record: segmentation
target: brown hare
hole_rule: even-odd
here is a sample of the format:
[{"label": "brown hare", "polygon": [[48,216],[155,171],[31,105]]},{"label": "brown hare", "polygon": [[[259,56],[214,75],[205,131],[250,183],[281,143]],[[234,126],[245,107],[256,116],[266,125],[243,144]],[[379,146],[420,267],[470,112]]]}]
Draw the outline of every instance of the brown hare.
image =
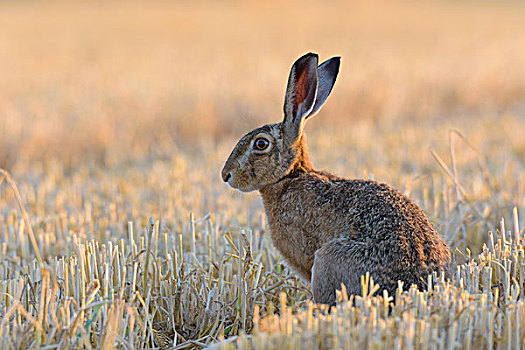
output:
[{"label": "brown hare", "polygon": [[427,276],[435,271],[448,274],[447,268],[451,258],[448,246],[438,234],[429,220],[417,205],[407,197],[388,185],[369,180],[349,180],[314,168],[310,159],[303,130],[306,120],[316,114],[325,102],[333,87],[339,70],[340,58],[335,56],[318,66],[318,55],[309,52],[297,60],[292,66],[287,86],[284,107],[284,118],[282,122],[263,126],[250,132],[240,139],[222,169],[222,179],[232,187],[244,192],[259,190],[262,197],[274,244],[290,266],[306,280],[310,281],[315,302],[330,304],[335,302],[336,291],[344,282],[349,294],[361,294],[361,276],[368,271],[376,282],[391,294],[395,292],[399,279],[407,285],[416,284],[421,287],[426,285]]}]

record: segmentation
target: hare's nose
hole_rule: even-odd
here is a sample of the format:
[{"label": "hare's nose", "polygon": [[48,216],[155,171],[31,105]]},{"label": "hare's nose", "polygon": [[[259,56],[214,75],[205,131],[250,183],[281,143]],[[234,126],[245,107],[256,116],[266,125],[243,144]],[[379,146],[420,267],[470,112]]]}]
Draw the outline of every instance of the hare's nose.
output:
[{"label": "hare's nose", "polygon": [[228,181],[231,177],[231,172],[224,172],[223,170],[222,174],[222,178],[224,182],[228,182]]}]

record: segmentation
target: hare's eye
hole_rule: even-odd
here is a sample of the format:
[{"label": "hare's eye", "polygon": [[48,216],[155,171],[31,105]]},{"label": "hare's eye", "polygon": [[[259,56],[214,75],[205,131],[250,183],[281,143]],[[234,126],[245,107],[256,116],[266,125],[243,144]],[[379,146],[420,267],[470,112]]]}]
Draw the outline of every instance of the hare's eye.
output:
[{"label": "hare's eye", "polygon": [[256,139],[254,143],[254,148],[257,150],[262,150],[260,151],[267,149],[270,144],[270,142],[265,138],[260,137]]}]

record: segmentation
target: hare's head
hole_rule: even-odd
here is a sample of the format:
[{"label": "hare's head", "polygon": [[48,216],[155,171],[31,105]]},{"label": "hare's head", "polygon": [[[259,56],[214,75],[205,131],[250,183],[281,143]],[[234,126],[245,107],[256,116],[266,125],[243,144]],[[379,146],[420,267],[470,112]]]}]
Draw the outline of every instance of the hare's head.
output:
[{"label": "hare's head", "polygon": [[292,171],[304,158],[302,143],[303,129],[306,120],[317,113],[328,97],[335,82],[339,70],[340,58],[335,56],[318,66],[318,54],[308,53],[297,60],[292,66],[287,86],[284,107],[284,120],[279,123],[265,125],[250,132],[241,138],[231,153],[222,170],[222,179],[232,187],[245,192],[256,190],[278,181]]}]

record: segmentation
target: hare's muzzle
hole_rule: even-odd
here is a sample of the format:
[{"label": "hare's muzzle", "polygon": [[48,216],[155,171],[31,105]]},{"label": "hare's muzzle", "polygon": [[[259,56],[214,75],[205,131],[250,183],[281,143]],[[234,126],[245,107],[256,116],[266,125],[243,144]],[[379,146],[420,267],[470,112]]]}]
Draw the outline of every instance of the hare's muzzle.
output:
[{"label": "hare's muzzle", "polygon": [[225,169],[223,169],[222,174],[222,178],[224,182],[228,182],[230,180],[231,176],[231,172],[229,171],[225,171]]}]

